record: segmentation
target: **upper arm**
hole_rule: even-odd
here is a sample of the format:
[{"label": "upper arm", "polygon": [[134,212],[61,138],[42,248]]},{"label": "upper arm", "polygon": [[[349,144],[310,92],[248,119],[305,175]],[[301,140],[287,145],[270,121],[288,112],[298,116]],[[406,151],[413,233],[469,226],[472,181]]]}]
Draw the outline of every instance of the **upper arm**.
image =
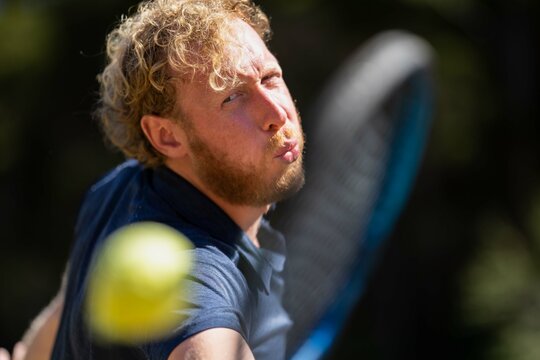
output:
[{"label": "upper arm", "polygon": [[215,359],[222,360],[253,360],[255,359],[248,345],[242,336],[237,332],[231,329],[223,328],[215,328],[206,330],[192,336],[180,343],[173,351],[168,358],[170,360],[211,360]]}]

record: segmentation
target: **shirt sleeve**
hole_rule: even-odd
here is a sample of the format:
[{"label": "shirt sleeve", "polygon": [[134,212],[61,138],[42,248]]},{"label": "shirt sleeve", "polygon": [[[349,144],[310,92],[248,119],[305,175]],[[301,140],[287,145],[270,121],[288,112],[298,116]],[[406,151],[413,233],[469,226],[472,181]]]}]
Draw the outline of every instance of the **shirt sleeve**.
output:
[{"label": "shirt sleeve", "polygon": [[179,325],[170,337],[158,342],[147,344],[141,348],[149,359],[167,359],[171,352],[184,340],[202,331],[214,328],[227,328],[237,331],[247,342],[249,338],[249,315],[251,311],[249,301],[249,290],[245,278],[235,264],[233,260],[214,247],[207,247],[194,249],[194,265],[191,273],[186,280],[185,295],[179,303],[186,304],[178,309],[173,316],[179,316]]}]

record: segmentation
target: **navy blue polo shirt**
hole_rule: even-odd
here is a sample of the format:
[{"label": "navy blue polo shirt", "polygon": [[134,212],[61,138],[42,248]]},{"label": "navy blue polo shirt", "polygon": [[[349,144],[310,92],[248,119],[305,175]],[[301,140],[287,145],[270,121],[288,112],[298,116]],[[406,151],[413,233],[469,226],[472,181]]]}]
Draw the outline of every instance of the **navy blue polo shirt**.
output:
[{"label": "navy blue polo shirt", "polygon": [[[207,329],[221,327],[233,329],[242,335],[258,360],[283,358],[285,353],[285,340],[291,321],[282,307],[283,279],[281,275],[285,259],[285,246],[283,237],[263,220],[258,236],[261,248],[255,247],[245,233],[214,203],[184,179],[166,167],[152,169],[144,168],[133,159],[116,168],[90,189],[82,205],[75,231],[75,242],[70,256],[64,308],[53,352],[52,359],[166,359],[175,347],[188,337]],[[131,347],[95,342],[85,323],[83,310],[89,267],[93,257],[109,234],[123,225],[141,221],[157,221],[174,227],[188,236],[195,246],[194,253],[194,268],[189,278],[190,306],[171,315],[186,319],[164,340]]]}]

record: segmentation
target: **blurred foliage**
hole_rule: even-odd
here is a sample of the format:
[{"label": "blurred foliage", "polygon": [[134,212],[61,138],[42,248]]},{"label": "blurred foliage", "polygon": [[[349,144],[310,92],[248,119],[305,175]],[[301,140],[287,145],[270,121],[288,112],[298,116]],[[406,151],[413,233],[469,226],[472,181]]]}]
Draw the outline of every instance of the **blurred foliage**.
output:
[{"label": "blurred foliage", "polygon": [[405,0],[403,1],[412,4],[410,5],[423,6],[428,6],[434,9],[443,14],[448,14],[467,13],[472,11],[474,6],[479,3],[478,1],[464,0]]},{"label": "blurred foliage", "polygon": [[0,99],[0,109],[2,116],[0,120],[0,172],[6,171],[16,160],[19,154],[19,148],[23,143],[21,138],[23,131],[23,116],[20,110],[15,108],[25,96],[18,91],[25,92],[21,88],[21,78],[29,78],[42,71],[47,71],[54,58],[55,24],[51,16],[42,9],[38,9],[16,3],[7,3],[2,6],[0,13],[0,59],[0,79],[4,85],[0,91],[3,95]]},{"label": "blurred foliage", "polygon": [[540,221],[540,198],[536,195],[532,200],[528,225],[532,237],[528,237],[500,214],[491,214],[480,222],[478,232],[481,251],[464,273],[463,286],[463,315],[469,325],[481,329],[491,329],[496,333],[497,341],[485,350],[489,359],[538,359],[540,355],[540,269],[539,255],[540,235],[537,228]]},{"label": "blurred foliage", "polygon": [[485,122],[491,118],[493,110],[492,103],[494,102],[493,95],[489,92],[490,80],[482,68],[483,64],[477,49],[454,34],[441,34],[439,38],[432,40],[442,45],[437,48],[438,54],[439,80],[440,84],[439,93],[438,126],[435,127],[434,140],[437,144],[434,149],[442,162],[447,166],[466,166],[475,162],[480,154],[479,149],[483,146],[481,133]]},{"label": "blurred foliage", "polygon": [[[540,187],[537,86],[538,52],[538,4],[531,1],[475,0],[326,1],[318,0],[260,0],[260,4],[271,16],[275,36],[270,46],[280,59],[290,88],[304,114],[306,133],[310,133],[309,112],[324,84],[346,57],[373,34],[392,28],[403,28],[426,38],[437,52],[437,115],[424,162],[413,195],[383,253],[368,290],[330,358],[409,359],[493,359],[524,360],[540,358]],[[73,226],[79,203],[89,184],[122,158],[104,148],[97,125],[91,118],[98,88],[95,79],[103,64],[103,42],[108,30],[136,1],[69,0],[0,0],[0,221],[3,230],[0,267],[0,345],[11,345],[19,338],[31,319],[56,292],[70,247]]]},{"label": "blurred foliage", "polygon": [[464,280],[464,301],[466,316],[471,323],[482,325],[491,323],[496,324],[512,321],[528,302],[529,290],[534,290],[530,286],[535,279],[535,272],[534,259],[527,248],[522,235],[506,221],[496,216],[489,216],[480,223],[479,239],[482,250],[478,255],[474,263],[469,267]]},{"label": "blurred foliage", "polygon": [[2,33],[0,40],[0,77],[11,76],[19,74],[22,72],[38,68],[44,69],[50,66],[51,55],[54,53],[53,43],[55,39],[54,29],[55,23],[53,19],[39,8],[21,5],[16,3],[5,5],[0,13],[0,33]]}]

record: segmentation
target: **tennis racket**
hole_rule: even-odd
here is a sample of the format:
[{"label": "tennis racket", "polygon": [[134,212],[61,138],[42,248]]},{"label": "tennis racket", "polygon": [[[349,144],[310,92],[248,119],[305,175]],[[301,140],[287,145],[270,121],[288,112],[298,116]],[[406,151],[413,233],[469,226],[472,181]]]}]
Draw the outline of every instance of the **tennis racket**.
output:
[{"label": "tennis racket", "polygon": [[300,193],[277,209],[271,222],[287,237],[288,257],[285,273],[287,288],[284,297],[284,304],[294,323],[288,339],[288,357],[297,360],[321,359],[330,348],[362,294],[379,249],[391,230],[404,204],[416,174],[430,126],[434,95],[434,86],[431,71],[433,54],[430,46],[417,36],[401,31],[391,31],[377,35],[358,50],[342,67],[327,87],[308,121],[313,122],[312,133],[307,133],[309,149],[306,155],[306,185]]}]

